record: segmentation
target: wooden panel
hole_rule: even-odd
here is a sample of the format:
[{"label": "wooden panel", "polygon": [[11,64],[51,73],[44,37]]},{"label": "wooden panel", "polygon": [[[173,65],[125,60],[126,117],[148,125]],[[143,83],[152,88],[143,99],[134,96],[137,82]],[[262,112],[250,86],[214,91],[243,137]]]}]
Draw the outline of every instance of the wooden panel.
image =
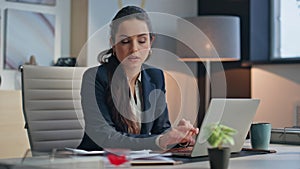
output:
[{"label": "wooden panel", "polygon": [[22,157],[25,152],[29,147],[28,137],[27,136],[27,132],[24,128],[24,119],[22,109],[21,91],[0,91],[0,132],[1,136],[0,143],[0,158]]}]

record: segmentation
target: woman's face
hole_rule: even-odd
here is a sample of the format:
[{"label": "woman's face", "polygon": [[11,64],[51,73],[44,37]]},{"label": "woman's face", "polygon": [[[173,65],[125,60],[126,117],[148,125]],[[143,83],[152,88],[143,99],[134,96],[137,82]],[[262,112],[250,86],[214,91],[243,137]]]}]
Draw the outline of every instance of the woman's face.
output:
[{"label": "woman's face", "polygon": [[150,38],[149,30],[145,21],[140,20],[136,19],[132,19],[124,21],[120,24],[118,30],[116,34],[115,41],[116,44],[112,44],[113,48],[118,60],[127,68],[140,68],[141,66],[147,58],[148,57],[152,42]]}]

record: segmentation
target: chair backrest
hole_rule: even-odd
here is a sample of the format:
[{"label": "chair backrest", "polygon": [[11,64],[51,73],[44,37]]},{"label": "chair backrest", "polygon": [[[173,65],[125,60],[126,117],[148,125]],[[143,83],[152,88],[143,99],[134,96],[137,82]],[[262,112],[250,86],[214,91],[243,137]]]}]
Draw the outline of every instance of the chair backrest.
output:
[{"label": "chair backrest", "polygon": [[54,148],[59,149],[67,147],[74,148],[78,146],[84,134],[84,123],[80,100],[80,92],[82,75],[87,68],[81,67],[49,67],[24,65],[22,68],[22,90],[23,110],[30,144],[32,152],[51,152]]}]

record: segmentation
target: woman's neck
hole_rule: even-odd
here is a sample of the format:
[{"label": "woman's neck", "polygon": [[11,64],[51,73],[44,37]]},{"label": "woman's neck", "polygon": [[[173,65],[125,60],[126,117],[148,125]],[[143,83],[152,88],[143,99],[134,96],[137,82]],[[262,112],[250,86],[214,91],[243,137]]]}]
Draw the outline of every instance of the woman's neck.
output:
[{"label": "woman's neck", "polygon": [[135,87],[136,81],[139,75],[141,68],[137,69],[125,69],[125,71],[127,78],[130,89],[131,95],[134,96],[135,96],[135,89],[134,91]]},{"label": "woman's neck", "polygon": [[137,68],[135,69],[129,68],[131,69],[125,69],[126,77],[127,75],[128,80],[130,83],[135,82],[141,70],[141,68]]}]

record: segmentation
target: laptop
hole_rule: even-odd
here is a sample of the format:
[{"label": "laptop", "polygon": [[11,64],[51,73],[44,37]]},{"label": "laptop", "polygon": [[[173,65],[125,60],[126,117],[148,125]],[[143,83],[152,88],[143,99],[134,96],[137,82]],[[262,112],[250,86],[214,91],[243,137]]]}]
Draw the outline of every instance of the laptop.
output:
[{"label": "laptop", "polygon": [[202,132],[205,126],[212,123],[216,123],[226,125],[233,128],[237,130],[237,134],[234,135],[234,139],[235,143],[233,146],[230,146],[231,152],[240,152],[242,149],[253,119],[259,104],[260,100],[258,99],[236,99],[216,98],[212,98],[211,101],[201,126],[200,131],[196,139],[196,144],[192,147],[187,147],[191,149],[177,148],[169,151],[175,156],[184,156],[193,157],[206,156],[208,155],[207,148],[209,145],[206,140],[204,132]]}]

